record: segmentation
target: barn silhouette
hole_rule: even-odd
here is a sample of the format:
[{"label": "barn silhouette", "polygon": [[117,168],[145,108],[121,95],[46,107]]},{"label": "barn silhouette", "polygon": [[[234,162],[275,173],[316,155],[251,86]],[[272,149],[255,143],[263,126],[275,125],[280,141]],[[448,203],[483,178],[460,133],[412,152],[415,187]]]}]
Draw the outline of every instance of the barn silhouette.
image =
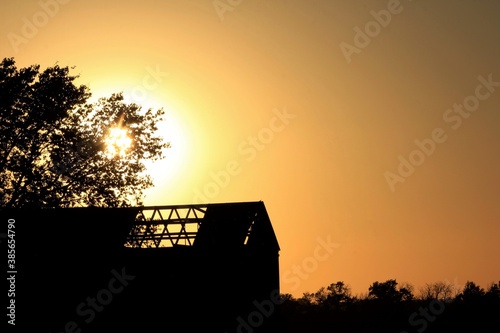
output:
[{"label": "barn silhouette", "polygon": [[198,332],[202,330],[212,332],[277,332],[279,323],[279,245],[264,203],[250,202],[119,208],[79,208],[22,210],[2,210],[3,217],[16,219],[17,279],[17,326],[48,332]]}]

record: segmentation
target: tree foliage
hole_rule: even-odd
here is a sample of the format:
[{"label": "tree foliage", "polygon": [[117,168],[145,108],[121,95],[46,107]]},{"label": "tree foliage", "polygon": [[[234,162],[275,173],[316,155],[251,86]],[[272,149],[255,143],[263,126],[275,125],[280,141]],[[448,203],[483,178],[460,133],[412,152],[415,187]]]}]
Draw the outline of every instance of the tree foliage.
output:
[{"label": "tree foliage", "polygon": [[[75,84],[76,76],[72,76],[68,67],[53,66],[41,71],[38,65],[18,69],[13,58],[6,58],[0,64],[0,135],[2,139],[0,146],[0,199],[2,207],[62,207],[85,206],[114,207],[141,204],[144,189],[153,186],[150,176],[146,174],[145,161],[161,159],[165,148],[169,147],[157,133],[158,123],[163,121],[163,109],[143,111],[139,105],[125,103],[122,94],[118,93],[91,103],[87,102],[91,95],[88,86]],[[106,140],[112,127],[121,127],[132,140],[131,147],[123,154],[110,154],[107,150]]]},{"label": "tree foliage", "polygon": [[454,286],[451,283],[443,281],[439,281],[432,283],[426,283],[420,290],[420,298],[428,300],[432,299],[441,300],[446,300],[452,298],[454,290]]},{"label": "tree foliage", "polygon": [[397,281],[393,279],[384,282],[380,282],[376,281],[369,287],[369,291],[368,296],[382,301],[391,302],[398,302],[402,300],[406,290],[402,292],[397,288]]},{"label": "tree foliage", "polygon": [[498,314],[500,310],[500,282],[491,284],[486,291],[473,282],[467,281],[461,292],[453,297],[452,293],[456,288],[448,282],[427,283],[421,290],[419,297],[414,297],[412,284],[406,283],[399,284],[394,278],[383,282],[376,281],[369,286],[368,293],[365,297],[351,296],[350,288],[342,280],[325,287],[321,287],[316,293],[304,292],[302,297],[295,299],[291,294],[282,295],[283,304],[279,307],[287,332],[337,332],[341,333],[382,332],[462,332],[466,333],[479,332],[499,332]]}]

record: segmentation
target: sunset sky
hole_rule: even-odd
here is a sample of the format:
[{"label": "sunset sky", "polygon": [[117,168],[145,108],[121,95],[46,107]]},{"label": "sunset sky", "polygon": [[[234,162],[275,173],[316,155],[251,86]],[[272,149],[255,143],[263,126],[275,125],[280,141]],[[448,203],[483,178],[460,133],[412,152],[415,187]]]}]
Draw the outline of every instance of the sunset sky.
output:
[{"label": "sunset sky", "polygon": [[484,287],[500,279],[500,24],[500,2],[453,0],[350,1],[330,0],[196,0],[134,1],[58,0],[25,1],[3,0],[0,6],[1,57],[14,57],[18,67],[40,64],[42,69],[52,65],[75,66],[71,73],[80,76],[77,83],[88,85],[94,99],[122,91],[127,100],[147,107],[164,108],[167,120],[161,130],[172,146],[162,162],[149,165],[156,187],[147,191],[146,206],[214,202],[264,201],[280,244],[281,291],[298,297],[340,280],[348,283],[355,294],[365,293],[372,282],[392,279],[413,284],[417,289],[427,282],[447,281],[461,288],[469,279]]}]

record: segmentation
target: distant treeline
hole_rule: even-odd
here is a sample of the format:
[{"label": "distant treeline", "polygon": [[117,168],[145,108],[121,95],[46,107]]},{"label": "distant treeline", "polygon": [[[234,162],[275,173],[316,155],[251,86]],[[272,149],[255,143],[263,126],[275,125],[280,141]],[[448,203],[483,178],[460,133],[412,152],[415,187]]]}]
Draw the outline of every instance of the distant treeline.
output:
[{"label": "distant treeline", "polygon": [[396,280],[388,280],[384,282],[375,282],[368,288],[368,293],[362,296],[353,296],[350,287],[342,281],[337,282],[321,288],[316,293],[304,293],[302,297],[296,298],[289,294],[281,294],[283,301],[280,312],[280,320],[284,327],[285,332],[296,333],[337,332],[342,333],[357,332],[376,333],[381,332],[414,333],[432,332],[447,333],[479,333],[500,332],[500,282],[491,284],[485,289],[468,280],[462,289],[455,288],[451,283],[443,282],[430,283],[419,289],[415,295],[413,285],[405,283],[400,285]]}]

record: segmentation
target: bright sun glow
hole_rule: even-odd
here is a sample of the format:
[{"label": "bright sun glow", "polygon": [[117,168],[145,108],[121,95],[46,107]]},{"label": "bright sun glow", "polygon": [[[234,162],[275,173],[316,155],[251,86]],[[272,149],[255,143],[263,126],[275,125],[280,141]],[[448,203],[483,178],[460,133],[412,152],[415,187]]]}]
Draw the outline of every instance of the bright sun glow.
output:
[{"label": "bright sun glow", "polygon": [[110,129],[109,134],[105,141],[106,145],[106,152],[109,157],[113,157],[117,156],[117,155],[121,157],[125,155],[127,151],[130,147],[132,143],[132,139],[127,136],[127,129],[119,127],[115,127]]}]

